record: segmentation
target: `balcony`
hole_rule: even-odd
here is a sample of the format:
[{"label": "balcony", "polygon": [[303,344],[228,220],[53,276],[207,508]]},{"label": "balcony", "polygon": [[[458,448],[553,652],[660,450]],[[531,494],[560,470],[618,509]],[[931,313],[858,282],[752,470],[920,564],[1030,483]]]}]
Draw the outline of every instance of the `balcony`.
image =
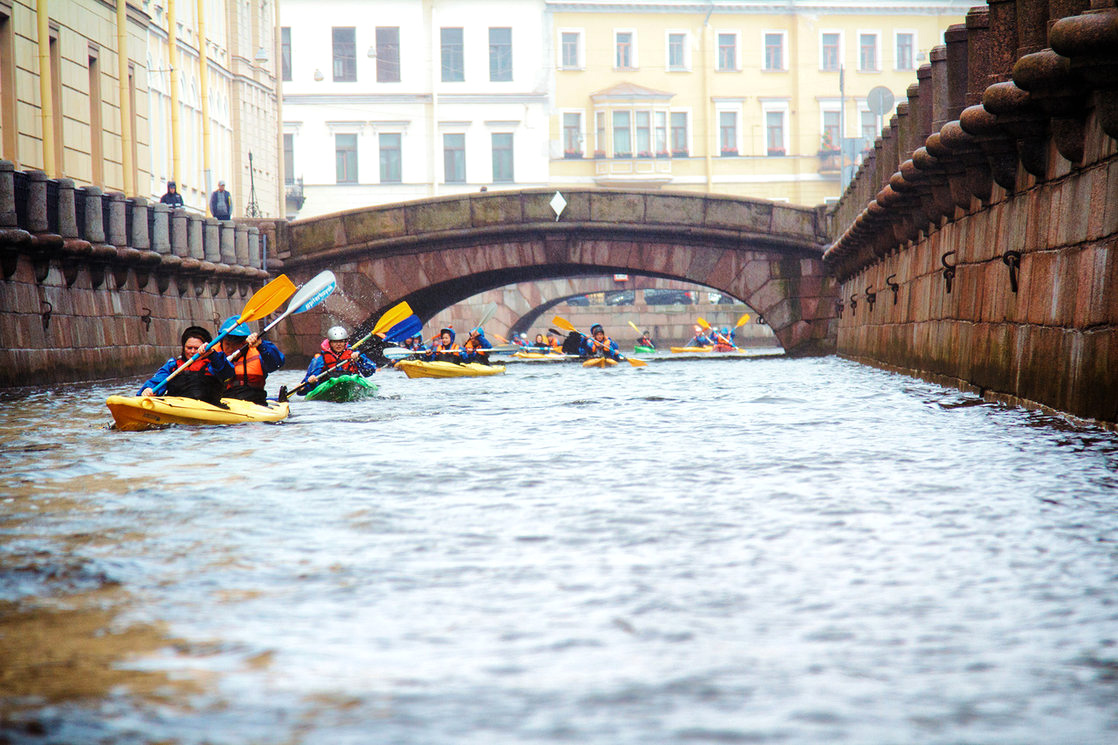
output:
[{"label": "balcony", "polygon": [[595,181],[600,184],[620,185],[625,184],[666,184],[672,181],[672,159],[667,152],[659,154],[616,155],[608,159],[595,152]]},{"label": "balcony", "polygon": [[285,197],[286,207],[288,212],[296,212],[303,206],[305,199],[303,183],[303,179],[300,178],[285,184]]},{"label": "balcony", "polygon": [[842,159],[840,150],[833,150],[825,149],[818,152],[819,163],[818,168],[818,173],[831,175],[840,173],[842,165]]}]

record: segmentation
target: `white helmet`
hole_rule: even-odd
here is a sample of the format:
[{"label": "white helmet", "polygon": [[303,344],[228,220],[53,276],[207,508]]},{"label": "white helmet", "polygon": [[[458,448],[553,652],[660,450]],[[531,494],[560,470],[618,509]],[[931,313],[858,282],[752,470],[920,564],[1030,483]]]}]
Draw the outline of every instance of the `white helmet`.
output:
[{"label": "white helmet", "polygon": [[332,326],[327,333],[327,339],[330,341],[344,341],[348,339],[348,334],[345,328],[341,326]]}]

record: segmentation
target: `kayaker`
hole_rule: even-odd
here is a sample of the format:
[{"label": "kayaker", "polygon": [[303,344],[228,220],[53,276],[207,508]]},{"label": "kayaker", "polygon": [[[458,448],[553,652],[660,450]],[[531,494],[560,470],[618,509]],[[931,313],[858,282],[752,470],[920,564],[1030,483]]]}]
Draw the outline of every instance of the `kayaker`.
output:
[{"label": "kayaker", "polygon": [[406,337],[402,343],[402,347],[414,351],[425,351],[426,347],[423,343],[421,336]]},{"label": "kayaker", "polygon": [[642,346],[654,349],[657,348],[653,341],[648,330],[645,330],[635,344],[638,346]]},{"label": "kayaker", "polygon": [[[234,370],[221,350],[214,349],[194,362],[187,368],[170,380],[163,395],[188,397],[219,405],[226,383],[233,378]],[[170,359],[147,381],[140,388],[139,395],[148,397],[155,396],[155,388],[165,381],[175,370],[184,365],[196,354],[203,350],[212,339],[210,331],[198,326],[191,326],[184,330],[180,338],[181,348],[180,357]]]},{"label": "kayaker", "polygon": [[547,340],[542,333],[538,333],[535,337],[533,347],[534,351],[537,351],[541,353],[549,353],[552,349]]},{"label": "kayaker", "polygon": [[601,324],[593,324],[590,330],[592,334],[588,337],[583,337],[579,355],[586,358],[597,357],[606,357],[620,361],[620,357],[618,344],[607,337]]},{"label": "kayaker", "polygon": [[315,354],[309,365],[305,376],[301,384],[314,384],[333,377],[349,374],[359,374],[366,377],[376,372],[376,364],[360,352],[351,348],[348,343],[349,334],[343,326],[333,326],[327,332],[326,338],[322,341],[319,352]]},{"label": "kayaker", "polygon": [[221,342],[222,350],[228,358],[243,346],[248,346],[233,362],[234,375],[232,380],[227,384],[224,397],[250,401],[262,406],[267,404],[267,396],[265,388],[267,375],[283,366],[285,357],[274,343],[260,338],[258,334],[252,331],[246,323],[238,323],[239,316],[231,316],[224,321],[219,329],[219,334],[226,333]]},{"label": "kayaker", "polygon": [[715,344],[715,351],[733,351],[736,347],[733,338],[733,332],[727,327],[723,327],[720,331],[712,329],[712,334]]},{"label": "kayaker", "polygon": [[695,324],[694,328],[695,336],[690,339],[684,346],[689,347],[702,347],[713,346],[714,342],[703,330],[701,326]]},{"label": "kayaker", "polygon": [[455,333],[453,329],[449,328],[444,328],[440,330],[440,336],[433,340],[433,345],[431,349],[426,351],[425,356],[428,361],[440,361],[461,363],[459,345],[455,343]]},{"label": "kayaker", "polygon": [[482,329],[475,328],[470,331],[467,339],[462,346],[461,361],[465,363],[474,362],[487,365],[490,364],[488,352],[484,351],[492,348],[492,344],[486,338]]}]

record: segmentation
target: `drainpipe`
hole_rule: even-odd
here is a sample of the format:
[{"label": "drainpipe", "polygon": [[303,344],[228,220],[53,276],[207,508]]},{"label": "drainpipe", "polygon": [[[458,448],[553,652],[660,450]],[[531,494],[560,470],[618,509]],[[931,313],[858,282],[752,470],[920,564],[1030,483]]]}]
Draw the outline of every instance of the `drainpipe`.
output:
[{"label": "drainpipe", "polygon": [[205,198],[207,213],[209,215],[209,196],[213,189],[211,163],[211,125],[209,113],[208,90],[208,60],[204,0],[196,0],[196,6],[200,72],[201,113],[203,126],[203,158],[205,189]]},{"label": "drainpipe", "polygon": [[[126,195],[135,195],[135,187],[133,179],[132,140],[132,118],[128,79],[128,59],[127,12],[126,0],[116,0],[116,16],[119,104],[121,120],[121,152],[123,176],[123,190]],[[46,4],[45,0],[39,0],[42,5]]]},{"label": "drainpipe", "polygon": [[49,18],[47,10],[48,0],[37,0],[37,17],[40,103],[40,113],[42,132],[43,170],[51,177],[57,177],[54,150],[53,108],[52,103],[52,80],[50,60]]},{"label": "drainpipe", "polygon": [[178,184],[181,168],[179,92],[179,68],[177,48],[177,27],[176,0],[168,0],[168,24],[170,83],[171,129],[172,166],[171,180]]},{"label": "drainpipe", "polygon": [[713,188],[713,179],[712,140],[716,133],[711,131],[711,122],[710,111],[711,107],[710,86],[710,60],[708,56],[709,50],[709,38],[711,31],[709,24],[709,19],[715,7],[712,2],[703,21],[702,32],[701,67],[703,71],[703,112],[705,140],[704,153],[704,160],[706,184],[706,190],[709,194]]},{"label": "drainpipe", "polygon": [[439,145],[438,112],[439,106],[438,83],[440,76],[440,67],[438,61],[437,52],[439,45],[440,32],[436,22],[436,12],[432,0],[424,0],[424,6],[429,19],[427,27],[431,29],[430,60],[431,79],[430,130],[430,154],[428,170],[429,176],[429,194],[434,197],[439,195],[438,168]]}]

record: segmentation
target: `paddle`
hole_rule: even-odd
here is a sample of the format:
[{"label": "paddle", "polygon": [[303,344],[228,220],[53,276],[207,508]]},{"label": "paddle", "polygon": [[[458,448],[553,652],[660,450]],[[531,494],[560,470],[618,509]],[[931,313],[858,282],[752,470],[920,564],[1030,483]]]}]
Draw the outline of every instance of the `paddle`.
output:
[{"label": "paddle", "polygon": [[[277,308],[295,292],[295,284],[285,275],[281,274],[258,290],[250,297],[237,321],[233,326],[265,317]],[[185,363],[177,368],[164,380],[153,388],[153,393],[158,396],[165,390],[170,380],[216,346],[228,331],[217,335],[214,339]]]},{"label": "paddle", "polygon": [[[328,297],[336,288],[336,278],[332,271],[325,270],[303,285],[292,297],[285,311],[266,326],[258,335],[262,336],[282,320],[292,314],[302,313],[318,305]],[[248,345],[244,344],[227,358],[232,362],[248,349]]]},{"label": "paddle", "polygon": [[[716,330],[715,330],[711,324],[701,317],[696,320],[705,330],[713,331],[716,339],[726,345],[731,347],[736,351],[742,351],[729,340]],[[744,314],[743,317],[747,322],[748,319],[748,314]],[[739,327],[742,322],[739,318]]]},{"label": "paddle", "polygon": [[[553,318],[553,323],[560,328],[571,332],[580,333],[570,322],[563,318],[557,316]],[[623,361],[627,361],[632,367],[642,367],[647,365],[647,362],[627,357],[618,353],[614,353],[617,357]],[[590,336],[589,339],[597,346],[607,350],[609,352],[613,352],[602,343]]]},{"label": "paddle", "polygon": [[[366,335],[350,346],[350,350],[355,350],[376,334],[383,334],[386,340],[396,341],[413,335],[421,329],[422,324],[406,302],[401,302],[384,313],[370,331]],[[305,382],[290,391],[282,387],[278,399],[281,402],[289,400],[292,395],[301,394],[304,390],[311,389],[331,373],[346,364],[347,361],[342,361],[322,371],[316,378],[315,383]]]}]

